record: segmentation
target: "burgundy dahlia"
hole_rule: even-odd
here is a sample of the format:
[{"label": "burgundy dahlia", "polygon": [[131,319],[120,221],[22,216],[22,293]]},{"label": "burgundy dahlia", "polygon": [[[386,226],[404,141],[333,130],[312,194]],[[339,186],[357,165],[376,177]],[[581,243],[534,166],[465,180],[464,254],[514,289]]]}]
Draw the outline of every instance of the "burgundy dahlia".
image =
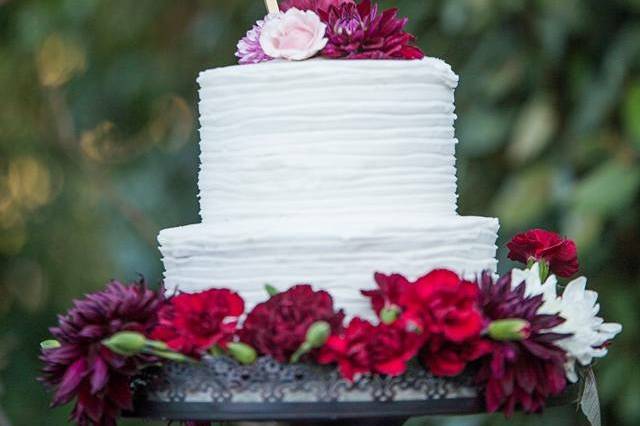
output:
[{"label": "burgundy dahlia", "polygon": [[280,6],[280,10],[284,12],[291,8],[296,8],[300,10],[309,10],[313,11],[317,13],[321,10],[328,10],[332,6],[339,6],[346,3],[354,3],[354,0],[285,0]]},{"label": "burgundy dahlia", "polygon": [[291,357],[305,341],[307,332],[310,326],[319,321],[325,321],[331,326],[332,332],[340,332],[344,317],[343,311],[336,312],[331,296],[326,291],[314,291],[310,285],[297,285],[286,291],[273,296],[267,301],[256,306],[248,315],[239,334],[241,341],[253,347],[261,354],[271,356],[278,361],[284,363],[289,361]]},{"label": "burgundy dahlia", "polygon": [[561,277],[569,277],[578,272],[579,266],[576,245],[572,240],[562,237],[556,233],[540,229],[533,229],[517,235],[506,245],[509,249],[508,257],[513,260],[521,262],[525,264],[532,262],[543,261],[547,263],[550,271]]},{"label": "burgundy dahlia", "polygon": [[564,365],[567,354],[554,343],[569,336],[562,334],[545,332],[566,321],[558,315],[539,314],[538,310],[543,305],[543,296],[525,297],[526,284],[522,283],[513,289],[510,274],[495,282],[489,273],[484,273],[480,281],[481,293],[481,304],[485,315],[492,321],[510,319],[526,320],[528,326],[522,340],[492,341],[492,354],[484,360],[477,376],[478,383],[486,385],[486,403],[488,411],[493,412],[501,409],[510,417],[518,406],[528,413],[542,411],[547,398],[561,393],[566,385]]},{"label": "burgundy dahlia", "polygon": [[215,345],[224,348],[232,339],[236,331],[238,317],[244,313],[244,301],[238,294],[226,289],[211,289],[198,293],[182,293],[170,299],[166,305],[160,310],[158,326],[152,331],[151,338],[166,342],[171,349],[192,357],[199,358]]},{"label": "burgundy dahlia", "polygon": [[372,5],[370,0],[364,0],[358,4],[348,2],[337,6],[332,6],[327,10],[320,10],[319,14],[323,22],[327,24],[326,36],[329,41],[322,52],[323,56],[330,58],[365,59],[422,59],[425,55],[419,48],[413,45],[416,37],[404,31],[408,18],[397,18],[398,9],[388,9],[378,14],[378,5]]},{"label": "burgundy dahlia", "polygon": [[101,344],[102,340],[120,331],[133,331],[146,334],[156,325],[157,313],[163,303],[162,292],[156,292],[148,289],[143,280],[137,283],[127,286],[115,281],[110,283],[104,291],[94,293],[74,302],[74,307],[65,315],[59,317],[59,326],[49,329],[53,336],[60,344],[58,348],[42,350],[41,360],[45,363],[41,380],[55,391],[52,405],[57,406],[76,401],[70,418],[79,425],[91,425],[108,426],[115,425],[121,410],[132,409],[132,396],[129,384],[130,379],[148,359],[141,356],[127,358],[114,353]]}]

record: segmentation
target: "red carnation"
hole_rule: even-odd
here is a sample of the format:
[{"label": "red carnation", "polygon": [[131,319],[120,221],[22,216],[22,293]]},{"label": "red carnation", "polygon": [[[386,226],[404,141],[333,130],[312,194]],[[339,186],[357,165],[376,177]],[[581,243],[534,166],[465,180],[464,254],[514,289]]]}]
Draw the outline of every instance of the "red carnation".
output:
[{"label": "red carnation", "polygon": [[566,383],[564,364],[566,359],[566,353],[554,343],[569,335],[546,332],[566,321],[558,315],[539,314],[538,311],[543,303],[543,296],[526,297],[526,284],[523,283],[512,289],[511,273],[494,283],[490,274],[484,273],[481,279],[481,302],[484,314],[493,321],[518,319],[525,322],[527,326],[520,341],[493,341],[491,355],[484,360],[477,376],[478,382],[486,386],[485,396],[488,412],[494,412],[501,409],[510,417],[519,405],[526,412],[537,412],[542,410],[548,397],[558,395],[564,390]]},{"label": "red carnation", "polygon": [[412,283],[402,276],[397,274],[389,276],[382,274],[374,275],[379,289],[361,292],[371,298],[373,308],[380,317],[382,309],[390,309],[396,311],[400,321],[422,329],[424,334],[425,346],[420,354],[422,360],[432,373],[438,376],[454,376],[460,374],[470,362],[477,360],[488,352],[489,346],[486,340],[480,337],[486,323],[479,308],[479,290],[477,284],[462,280],[455,272],[445,270],[435,270]]},{"label": "red carnation", "polygon": [[389,276],[381,273],[375,273],[374,277],[379,289],[371,290],[362,290],[361,293],[365,296],[371,298],[372,307],[378,316],[383,309],[401,309],[401,300],[404,294],[408,291],[411,284],[403,275],[395,274]]},{"label": "red carnation", "polygon": [[241,340],[256,349],[260,354],[269,355],[278,361],[284,363],[289,361],[293,355],[305,341],[307,332],[310,326],[319,321],[325,321],[331,326],[332,332],[339,332],[342,326],[344,315],[342,311],[336,312],[330,294],[324,291],[314,291],[310,285],[297,285],[287,291],[274,295],[267,301],[256,306],[248,315],[239,334]]},{"label": "red carnation", "polygon": [[403,306],[405,306],[407,315],[419,320],[428,336],[439,335],[454,343],[461,343],[479,336],[484,326],[484,321],[478,305],[479,288],[475,283],[462,280],[456,273],[448,270],[435,270],[417,280],[403,296]]},{"label": "red carnation", "polygon": [[368,373],[376,373],[397,376],[403,374],[406,370],[408,361],[415,357],[423,342],[422,335],[418,333],[401,320],[395,321],[392,325],[380,324],[375,326],[368,322],[359,318],[354,318],[343,333],[331,336],[321,350],[318,360],[321,364],[337,363],[341,374],[347,379],[353,381],[357,374]]},{"label": "red carnation", "polygon": [[373,6],[370,0],[364,0],[359,4],[348,2],[337,6],[333,6],[326,10],[319,10],[319,14],[322,20],[327,26],[326,35],[329,40],[321,55],[329,58],[366,59],[422,59],[425,55],[418,47],[412,46],[415,40],[414,36],[404,31],[408,18],[397,18],[398,9],[388,9],[379,14],[377,5]]},{"label": "red carnation", "polygon": [[465,369],[469,363],[477,360],[490,353],[492,349],[491,343],[486,339],[478,337],[462,343],[452,343],[440,336],[432,336],[421,352],[420,356],[422,361],[435,376],[444,377],[454,377],[460,375]]},{"label": "red carnation", "polygon": [[42,381],[56,390],[52,406],[62,405],[77,400],[70,418],[79,425],[115,425],[121,411],[132,409],[132,395],[129,382],[143,364],[152,360],[147,356],[124,357],[113,352],[100,342],[121,331],[131,331],[146,334],[156,325],[157,312],[163,302],[162,293],[149,290],[143,280],[127,287],[119,282],[111,282],[104,291],[94,293],[74,302],[74,307],[65,315],[59,317],[59,326],[50,329],[53,336],[60,344],[59,348],[43,349],[41,359],[44,363]]},{"label": "red carnation", "polygon": [[573,241],[562,237],[556,233],[540,229],[533,229],[515,236],[506,246],[510,249],[508,256],[512,260],[521,262],[525,264],[536,261],[542,261],[546,262],[552,272],[561,277],[569,277],[577,273],[579,266],[576,246]]},{"label": "red carnation", "polygon": [[193,357],[199,358],[215,345],[225,348],[227,343],[231,340],[236,330],[238,317],[244,312],[244,302],[238,294],[225,289],[213,289],[194,294],[182,293],[170,299],[169,303],[159,311],[159,325],[152,331],[152,338],[166,342],[171,349]]}]

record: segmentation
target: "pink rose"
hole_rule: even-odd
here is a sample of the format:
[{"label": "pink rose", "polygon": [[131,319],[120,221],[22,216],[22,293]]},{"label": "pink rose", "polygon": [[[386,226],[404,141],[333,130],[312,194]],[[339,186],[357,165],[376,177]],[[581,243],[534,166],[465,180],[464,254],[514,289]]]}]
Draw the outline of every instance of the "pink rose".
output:
[{"label": "pink rose", "polygon": [[327,40],[325,36],[326,26],[320,19],[318,15],[312,11],[303,11],[293,8],[265,23],[260,36],[260,44],[264,52],[270,57],[291,60],[302,60],[307,59],[315,55],[325,47]]}]

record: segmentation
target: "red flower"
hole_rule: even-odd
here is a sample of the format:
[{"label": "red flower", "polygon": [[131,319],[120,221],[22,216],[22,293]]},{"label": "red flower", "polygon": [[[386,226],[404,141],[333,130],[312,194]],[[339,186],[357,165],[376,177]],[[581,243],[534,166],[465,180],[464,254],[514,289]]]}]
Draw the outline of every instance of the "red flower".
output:
[{"label": "red flower", "polygon": [[435,376],[444,377],[454,377],[460,375],[465,369],[469,363],[477,360],[491,352],[492,348],[490,341],[479,337],[459,344],[450,342],[439,336],[433,336],[425,346],[420,355],[421,359],[428,368]]},{"label": "red flower", "polygon": [[508,256],[512,260],[521,262],[526,264],[532,261],[543,261],[547,262],[551,271],[561,277],[569,277],[577,273],[579,266],[576,246],[573,241],[562,237],[556,233],[540,229],[533,229],[515,236],[506,246],[510,249]]},{"label": "red flower", "polygon": [[435,270],[412,283],[400,275],[391,275],[375,274],[378,290],[362,291],[364,295],[371,298],[374,310],[380,315],[380,311],[385,308],[395,308],[398,312],[400,321],[406,324],[411,324],[423,331],[425,346],[421,352],[421,358],[425,365],[437,376],[455,376],[462,372],[469,362],[475,361],[487,353],[489,349],[487,342],[479,336],[486,324],[479,307],[479,290],[477,284],[465,281],[452,271],[444,270]]},{"label": "red flower", "polygon": [[462,280],[456,273],[446,270],[435,270],[417,280],[403,296],[402,303],[406,310],[407,315],[420,321],[427,335],[440,335],[449,342],[461,343],[479,336],[484,326],[484,321],[478,305],[479,288],[475,283]]},{"label": "red flower", "polygon": [[483,363],[477,375],[477,381],[486,386],[485,398],[488,411],[493,412],[502,409],[509,417],[519,405],[526,412],[537,412],[542,410],[548,397],[558,395],[564,390],[566,383],[564,365],[567,354],[553,343],[568,335],[546,332],[565,321],[558,315],[537,314],[543,303],[543,296],[525,297],[526,284],[522,283],[514,289],[509,274],[494,283],[490,274],[484,273],[481,280],[481,302],[484,313],[490,320],[515,319],[525,320],[529,325],[527,332],[522,341],[493,341],[491,355]]},{"label": "red flower", "polygon": [[173,350],[198,358],[215,345],[224,348],[232,338],[236,330],[237,319],[244,311],[244,302],[238,294],[225,289],[212,289],[203,292],[194,294],[182,293],[170,299],[169,304],[163,307],[159,313],[159,324],[153,331],[151,335],[153,339],[164,341]]},{"label": "red flower", "polygon": [[384,308],[401,308],[401,299],[408,290],[411,284],[403,275],[395,274],[389,276],[381,273],[375,273],[374,278],[378,286],[377,290],[362,290],[361,293],[365,296],[371,298],[372,307],[378,316]]},{"label": "red flower", "polygon": [[335,312],[331,296],[325,291],[314,291],[310,285],[298,285],[286,291],[275,295],[267,301],[256,306],[248,315],[239,334],[241,340],[256,349],[260,354],[269,355],[278,361],[283,363],[288,362],[292,356],[306,339],[306,333],[312,324],[319,321],[325,321],[329,323],[333,332],[340,332],[344,316],[343,311]]},{"label": "red flower", "polygon": [[79,425],[115,425],[120,412],[132,408],[132,394],[129,384],[130,380],[150,358],[145,356],[125,357],[115,354],[101,344],[102,340],[122,331],[149,332],[156,323],[157,312],[163,302],[162,291],[155,292],[148,289],[142,280],[134,285],[126,286],[117,282],[111,282],[104,291],[94,293],[74,302],[74,307],[65,315],[59,317],[59,325],[49,330],[62,346],[54,349],[44,349],[40,358],[44,363],[42,381],[56,390],[52,406],[62,405],[77,400],[70,418]]},{"label": "red flower", "polygon": [[401,320],[395,321],[392,325],[380,324],[375,326],[368,322],[359,318],[354,318],[343,333],[331,336],[320,352],[318,360],[321,364],[337,363],[341,374],[347,379],[353,381],[357,374],[368,373],[376,373],[397,376],[403,374],[406,370],[408,361],[415,356],[423,343],[423,337]]},{"label": "red flower", "polygon": [[333,6],[326,10],[318,10],[322,21],[327,24],[326,35],[328,39],[327,45],[322,52],[323,56],[331,58],[364,59],[422,59],[425,55],[419,48],[412,45],[415,40],[414,36],[404,31],[408,18],[397,18],[397,9],[388,9],[379,14],[377,5],[373,6],[370,0],[364,0],[359,4],[348,2],[337,6]]}]

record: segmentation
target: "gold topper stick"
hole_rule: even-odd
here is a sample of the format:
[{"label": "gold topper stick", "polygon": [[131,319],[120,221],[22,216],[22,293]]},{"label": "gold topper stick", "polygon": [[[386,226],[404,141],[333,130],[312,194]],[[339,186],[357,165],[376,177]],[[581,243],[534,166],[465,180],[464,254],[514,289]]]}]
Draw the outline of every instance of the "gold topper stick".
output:
[{"label": "gold topper stick", "polygon": [[279,7],[278,2],[277,0],[264,0],[269,14],[276,13],[280,11]]}]

